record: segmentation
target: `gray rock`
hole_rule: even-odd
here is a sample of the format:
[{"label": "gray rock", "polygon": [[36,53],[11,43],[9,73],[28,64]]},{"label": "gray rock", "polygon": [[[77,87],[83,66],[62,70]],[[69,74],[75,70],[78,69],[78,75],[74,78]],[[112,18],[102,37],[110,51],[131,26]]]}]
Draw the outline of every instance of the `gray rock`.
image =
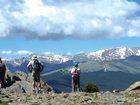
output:
[{"label": "gray rock", "polygon": [[25,103],[10,103],[7,105],[31,105],[33,104]]},{"label": "gray rock", "polygon": [[134,84],[130,85],[131,86],[124,91],[129,92],[133,90],[140,90],[140,81],[136,82]]},{"label": "gray rock", "polygon": [[7,87],[8,88],[2,90],[4,94],[5,93],[17,93],[17,94],[21,93],[25,93],[29,94],[32,93],[33,89],[32,90],[32,86],[29,82],[25,81],[18,81],[16,82],[12,85],[13,86]]},{"label": "gray rock", "polygon": [[[33,79],[32,75],[31,74],[27,74],[21,71],[16,71],[15,73],[11,73],[9,70],[6,75],[7,75],[7,79],[8,77],[5,87],[7,87],[2,89],[2,93],[18,93],[16,94],[23,93],[29,94],[33,93],[32,83]],[[44,83],[41,79],[41,87],[42,85],[41,89],[42,93],[47,93],[48,91],[51,92],[55,92],[51,86],[50,86],[46,83]]]},{"label": "gray rock", "polygon": [[46,102],[44,102],[40,105],[48,105],[48,103]]}]

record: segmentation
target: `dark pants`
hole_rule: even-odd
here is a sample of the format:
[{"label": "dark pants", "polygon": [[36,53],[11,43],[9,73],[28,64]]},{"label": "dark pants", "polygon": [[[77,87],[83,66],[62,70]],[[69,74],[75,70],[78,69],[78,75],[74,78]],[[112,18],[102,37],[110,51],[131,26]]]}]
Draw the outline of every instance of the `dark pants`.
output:
[{"label": "dark pants", "polygon": [[0,73],[0,83],[3,88],[4,86],[5,78],[5,74],[4,73]]},{"label": "dark pants", "polygon": [[72,92],[75,92],[80,90],[80,76],[76,77],[72,77]]}]

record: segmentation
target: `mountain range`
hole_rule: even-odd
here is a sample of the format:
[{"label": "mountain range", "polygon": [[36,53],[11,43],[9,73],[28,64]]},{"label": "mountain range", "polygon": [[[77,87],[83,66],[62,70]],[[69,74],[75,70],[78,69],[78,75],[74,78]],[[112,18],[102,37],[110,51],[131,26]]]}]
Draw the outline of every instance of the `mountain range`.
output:
[{"label": "mountain range", "polygon": [[[137,80],[140,80],[140,48],[134,47],[136,48],[118,47],[116,48],[105,49],[93,52],[85,52],[73,55],[59,55],[57,54],[37,55],[39,60],[42,61],[45,67],[42,73],[42,77],[45,82],[50,83],[48,84],[55,87],[59,87],[58,89],[62,91],[70,91],[71,89],[71,78],[69,70],[71,69],[74,64],[75,63],[79,63],[79,66],[81,70],[81,86],[83,87],[89,82],[95,82],[99,87],[99,89],[103,90],[124,89]],[[32,55],[28,56],[30,57],[25,57],[13,59],[9,59],[5,60],[5,62],[9,70],[13,72],[17,70],[21,70],[27,73],[28,73],[27,67],[26,67]],[[121,81],[126,81],[122,83],[121,85]]]}]

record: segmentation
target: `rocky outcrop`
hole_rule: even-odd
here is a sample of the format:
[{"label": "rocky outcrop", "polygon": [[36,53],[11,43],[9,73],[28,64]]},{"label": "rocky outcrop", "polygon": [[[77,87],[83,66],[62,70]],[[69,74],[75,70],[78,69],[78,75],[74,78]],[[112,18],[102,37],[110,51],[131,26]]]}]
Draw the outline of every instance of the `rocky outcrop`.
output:
[{"label": "rocky outcrop", "polygon": [[23,94],[17,94],[13,93],[6,95],[0,95],[0,99],[1,101],[0,103],[5,102],[9,103],[7,104],[10,105],[139,105],[140,103],[140,101],[139,94],[131,95],[126,94],[122,93],[115,93],[107,92],[99,93],[101,92],[95,93],[87,93],[83,92],[73,93],[63,93],[59,94],[50,92],[51,93],[35,94],[29,94],[31,95]]},{"label": "rocky outcrop", "polygon": [[[8,71],[6,81],[4,88],[1,89],[2,93],[5,94],[15,93],[18,94],[24,93],[29,94],[33,93],[32,82],[33,79],[31,75],[29,74],[27,74],[21,71],[17,71],[14,73],[12,73]],[[42,81],[41,82],[41,86],[42,86],[41,88],[42,92],[46,93],[46,92],[50,91],[48,92],[52,91],[50,92],[55,92],[52,87]]]},{"label": "rocky outcrop", "polygon": [[126,91],[127,92],[129,92],[135,90],[140,90],[140,81],[136,82],[134,84],[130,85],[131,86],[127,88]]},{"label": "rocky outcrop", "polygon": [[2,93],[6,94],[7,93],[15,93],[19,94],[24,93],[31,94],[33,91],[31,83],[30,83],[26,81],[16,81],[13,85],[4,89],[2,89]]},{"label": "rocky outcrop", "polygon": [[[48,89],[52,88],[48,86],[49,85],[44,84],[46,86],[42,86],[43,92],[38,94],[36,93],[32,93],[31,83],[30,81],[31,77],[29,75],[29,78],[27,75],[22,72],[17,71],[13,76],[19,77],[19,81],[15,81],[10,87],[6,87],[6,88],[2,90],[2,94],[0,94],[0,105],[140,105],[140,93],[139,91],[135,91],[135,89],[139,89],[140,83],[140,82],[137,82],[130,86],[126,91],[128,91],[128,93],[132,90],[136,92],[129,94],[123,91],[119,91],[109,92],[111,91],[104,92],[88,93],[84,92],[70,93],[63,93],[59,94],[52,91],[51,92],[47,92],[47,88]],[[28,78],[25,79],[24,77],[28,77]],[[8,104],[3,104],[6,103]],[[43,81],[41,82],[43,83]]]}]

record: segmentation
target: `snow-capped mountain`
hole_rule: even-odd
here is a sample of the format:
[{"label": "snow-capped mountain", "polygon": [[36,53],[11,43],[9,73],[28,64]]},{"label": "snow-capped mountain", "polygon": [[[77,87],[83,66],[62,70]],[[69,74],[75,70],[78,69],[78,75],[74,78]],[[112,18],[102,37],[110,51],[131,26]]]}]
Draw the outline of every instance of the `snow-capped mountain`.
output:
[{"label": "snow-capped mountain", "polygon": [[[44,55],[34,54],[37,55],[38,59],[44,64],[44,72],[48,72],[54,70],[64,68],[72,65],[73,63],[71,56],[64,55],[52,54]],[[32,56],[31,54],[30,56],[26,57],[19,58],[13,59],[3,59],[3,60],[6,64],[9,69],[10,70],[14,72],[14,71],[19,70],[23,70],[24,72],[28,72],[27,65],[30,60],[31,60]]]},{"label": "snow-capped mountain", "polygon": [[[83,63],[85,62],[92,61],[90,62],[98,61],[102,62],[103,61],[109,61],[121,59],[124,59],[128,57],[133,55],[134,56],[140,56],[140,48],[132,48],[122,47],[119,47],[115,48],[105,49],[93,52],[82,53],[74,55],[65,55],[51,54],[47,54],[43,55],[35,54],[39,57],[37,58],[44,63],[45,66],[46,64],[46,70],[44,71],[49,71],[63,68],[72,66],[74,63],[75,62]],[[20,69],[27,71],[27,67],[26,67],[32,56],[31,54],[30,56],[26,57],[19,58],[13,59],[6,59],[5,62],[7,64],[8,68],[13,69],[13,71],[16,69],[22,70]]]},{"label": "snow-capped mountain", "polygon": [[[44,61],[42,62],[53,63],[58,63],[58,64],[66,62],[72,59],[72,57],[70,56],[62,55],[54,54],[42,55],[36,54],[39,60]],[[3,61],[5,61],[7,63],[11,63],[15,65],[20,65],[24,62],[26,61],[30,61],[32,57],[32,55],[28,56],[30,57],[24,57],[13,59],[3,59]]]},{"label": "snow-capped mountain", "polygon": [[132,48],[123,47],[119,47],[115,48],[105,49],[93,52],[85,53],[76,55],[75,57],[77,58],[78,55],[79,59],[83,59],[82,58],[84,59],[93,60],[99,60],[104,61],[105,60],[109,61],[117,59],[124,59],[129,56],[134,55],[139,56],[140,54],[140,48]]},{"label": "snow-capped mountain", "polygon": [[40,60],[50,63],[63,63],[68,61],[72,59],[72,57],[67,55],[53,54],[49,54],[47,55],[38,55],[39,60]]},{"label": "snow-capped mountain", "polygon": [[[70,60],[75,60],[79,59],[84,60],[109,60],[120,59],[124,59],[129,56],[133,55],[140,56],[140,48],[133,48],[121,47],[117,47],[115,48],[105,49],[97,51],[91,52],[81,53],[74,55],[66,55],[54,54],[38,55],[37,55],[39,60],[50,63],[63,63]],[[6,59],[5,61],[9,62],[13,62],[18,65],[19,65],[26,60],[31,60],[29,59],[33,56],[31,54],[29,57],[25,57],[13,59]]]},{"label": "snow-capped mountain", "polygon": [[[54,54],[38,55],[37,55],[39,60],[43,61],[44,62],[51,63],[55,63],[59,64],[64,63],[70,60],[76,61],[77,62],[81,62],[91,60],[95,60],[95,61],[99,60],[100,61],[109,60],[109,61],[117,59],[124,59],[129,56],[133,55],[140,56],[140,48],[132,48],[122,47],[119,47],[115,48],[105,49],[93,52],[82,53],[74,55],[66,55]],[[21,65],[23,62],[28,61],[31,59],[32,55],[28,56],[30,57],[25,57],[13,59],[8,59],[4,60],[8,63],[11,63],[15,65]]]}]

